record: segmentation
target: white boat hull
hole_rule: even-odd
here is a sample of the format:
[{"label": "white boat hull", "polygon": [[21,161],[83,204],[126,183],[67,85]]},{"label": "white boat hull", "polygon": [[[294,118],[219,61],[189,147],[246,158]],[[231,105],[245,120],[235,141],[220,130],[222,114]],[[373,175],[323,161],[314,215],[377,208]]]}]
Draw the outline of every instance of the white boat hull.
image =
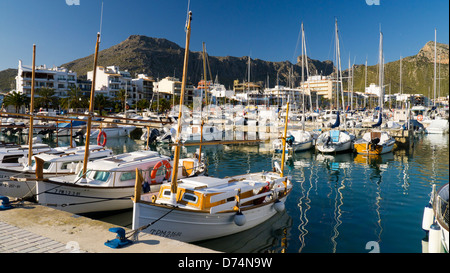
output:
[{"label": "white boat hull", "polygon": [[[61,183],[38,181],[37,183],[37,200],[39,204],[52,207],[56,207],[57,209],[77,214],[94,212],[119,210],[132,208],[133,204],[131,198],[134,193],[134,186],[119,187],[83,186],[76,185],[69,183]],[[156,185],[152,185],[151,191],[154,192],[158,191],[160,184]]]},{"label": "white boat hull", "polygon": [[[185,242],[193,242],[216,238],[240,232],[249,229],[258,225],[269,219],[277,213],[273,206],[274,202],[271,202],[256,208],[240,211],[246,216],[246,221],[243,226],[239,226],[234,223],[234,218],[237,212],[228,212],[212,214],[205,212],[189,210],[171,210],[171,208],[138,202],[134,203],[133,216],[133,229],[137,229],[146,225],[158,219],[153,225],[143,230],[144,232]],[[284,202],[286,197],[279,199]]]},{"label": "white boat hull", "polygon": [[352,148],[352,141],[348,140],[350,141],[335,143],[329,145],[319,144],[321,145],[316,144],[316,146],[317,150],[323,153],[334,153],[348,151]]},{"label": "white boat hull", "polygon": [[[5,196],[16,198],[22,198],[31,197],[36,194],[36,185],[35,181],[23,181],[11,180],[10,177],[19,173],[15,172],[10,172],[2,171],[0,174],[0,195]],[[36,175],[29,175],[30,178]]]}]

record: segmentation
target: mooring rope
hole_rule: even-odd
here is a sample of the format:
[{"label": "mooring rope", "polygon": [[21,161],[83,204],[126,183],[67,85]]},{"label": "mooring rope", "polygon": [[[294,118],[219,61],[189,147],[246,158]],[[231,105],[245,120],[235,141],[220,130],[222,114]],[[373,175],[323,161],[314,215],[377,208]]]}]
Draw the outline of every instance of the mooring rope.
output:
[{"label": "mooring rope", "polygon": [[136,242],[137,241],[138,241],[139,232],[146,229],[157,222],[177,208],[175,205],[174,207],[167,212],[163,215],[154,221],[148,224],[142,226],[129,232],[129,235],[125,237],[128,239],[131,237],[132,237],[132,241]]}]

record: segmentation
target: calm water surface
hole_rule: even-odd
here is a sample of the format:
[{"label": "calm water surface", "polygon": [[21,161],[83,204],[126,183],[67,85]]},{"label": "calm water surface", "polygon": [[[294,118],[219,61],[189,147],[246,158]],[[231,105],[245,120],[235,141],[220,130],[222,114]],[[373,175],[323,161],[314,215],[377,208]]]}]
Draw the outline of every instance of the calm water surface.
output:
[{"label": "calm water surface", "polygon": [[[440,186],[449,182],[449,139],[448,135],[426,135],[416,138],[413,149],[405,150],[398,150],[380,157],[367,158],[363,156],[350,153],[331,156],[307,152],[297,153],[286,162],[286,172],[293,177],[294,187],[286,202],[286,211],[275,216],[265,223],[250,230],[232,236],[196,243],[199,245],[226,252],[344,253],[366,253],[371,250],[370,245],[376,242],[381,253],[422,253],[421,241],[425,234],[421,227],[423,209],[429,200],[429,195],[433,184]],[[210,146],[203,148],[209,168],[208,172],[210,176],[221,177],[272,169],[272,160],[280,160],[267,151],[268,144],[254,145]],[[127,138],[108,139],[107,146],[113,149],[115,153],[134,151],[143,147],[144,142]],[[117,215],[109,216],[99,219],[121,225],[131,227],[131,210]],[[159,147],[152,148],[170,156],[170,149]],[[64,145],[65,139],[60,137],[60,145]],[[192,152],[196,148],[191,148],[183,152]]]}]

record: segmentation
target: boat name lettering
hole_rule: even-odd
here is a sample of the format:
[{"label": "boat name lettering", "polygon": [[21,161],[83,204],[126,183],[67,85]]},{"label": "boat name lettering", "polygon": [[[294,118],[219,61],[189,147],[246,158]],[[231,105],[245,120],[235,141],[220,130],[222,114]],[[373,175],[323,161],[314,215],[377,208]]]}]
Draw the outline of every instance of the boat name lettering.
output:
[{"label": "boat name lettering", "polygon": [[182,234],[182,232],[178,232],[170,231],[156,229],[151,229],[149,233],[153,235],[156,235],[162,237],[171,238],[176,237],[180,237]]},{"label": "boat name lettering", "polygon": [[20,185],[11,184],[7,182],[0,182],[0,187],[11,188],[15,188],[19,189],[20,187]]},{"label": "boat name lettering", "polygon": [[67,190],[60,189],[56,189],[55,192],[57,194],[65,195],[74,196],[80,196],[81,194],[80,192],[76,192]]}]

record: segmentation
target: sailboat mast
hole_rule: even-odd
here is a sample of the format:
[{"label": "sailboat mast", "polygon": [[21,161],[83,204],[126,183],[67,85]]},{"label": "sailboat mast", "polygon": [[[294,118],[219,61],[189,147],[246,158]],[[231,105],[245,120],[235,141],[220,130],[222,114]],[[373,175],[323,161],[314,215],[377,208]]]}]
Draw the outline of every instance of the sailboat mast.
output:
[{"label": "sailboat mast", "polygon": [[33,130],[34,116],[33,118],[34,108],[34,101],[35,81],[35,62],[36,50],[36,46],[37,45],[33,44],[33,48],[32,67],[32,73],[31,94],[31,98],[29,114],[30,113],[29,135],[28,144],[29,142],[28,162],[28,167],[31,168],[32,162],[32,150]]},{"label": "sailboat mast", "polygon": [[86,138],[85,145],[85,152],[83,164],[83,179],[87,178],[86,177],[87,165],[89,155],[89,151],[91,127],[93,113],[95,93],[96,72],[97,68],[98,53],[100,40],[100,31],[99,33],[98,31],[97,36],[94,59],[93,76],[90,98],[89,112],[87,124]]},{"label": "sailboat mast", "polygon": [[180,147],[179,145],[180,141],[180,137],[182,113],[182,109],[184,100],[184,96],[186,83],[186,78],[188,65],[189,49],[190,38],[191,28],[192,13],[193,12],[189,11],[189,16],[187,24],[186,35],[186,43],[184,59],[183,74],[181,90],[180,99],[180,105],[179,109],[178,122],[176,142],[172,172],[171,185],[171,192],[173,197],[177,191],[177,184],[178,164],[180,152]]},{"label": "sailboat mast", "polygon": [[384,94],[383,89],[383,35],[381,31],[380,33],[379,52],[379,84],[380,90],[379,101],[380,113],[382,113],[383,105]]},{"label": "sailboat mast", "polygon": [[302,35],[302,71],[301,78],[302,86],[302,108],[303,106],[302,113],[302,130],[305,130],[305,100],[304,96],[305,94],[304,77],[305,59],[305,51],[303,42],[304,34],[303,22],[301,23]]},{"label": "sailboat mast", "polygon": [[436,55],[437,51],[436,48],[437,40],[437,36],[436,27],[435,30],[435,35],[434,52],[434,82],[433,86],[434,90],[434,101],[433,105],[436,106],[436,61],[437,57]]}]

